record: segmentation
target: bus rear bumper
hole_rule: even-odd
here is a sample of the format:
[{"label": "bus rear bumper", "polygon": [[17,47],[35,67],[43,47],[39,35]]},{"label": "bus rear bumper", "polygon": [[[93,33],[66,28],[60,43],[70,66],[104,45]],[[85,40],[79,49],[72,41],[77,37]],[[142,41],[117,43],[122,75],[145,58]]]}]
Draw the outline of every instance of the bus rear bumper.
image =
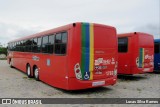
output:
[{"label": "bus rear bumper", "polygon": [[94,80],[85,80],[87,81],[83,80],[79,80],[75,78],[69,78],[68,90],[75,90],[84,89],[98,87],[105,86],[114,85],[116,83],[117,79],[116,75],[115,77],[111,77],[106,79]]},{"label": "bus rear bumper", "polygon": [[133,74],[141,74],[149,72],[147,73],[152,72],[153,72],[153,67],[148,67],[150,68],[138,68],[136,71],[136,67],[133,72],[135,73]]},{"label": "bus rear bumper", "polygon": [[[143,68],[134,67],[130,67],[127,71],[127,69],[119,69],[118,74],[123,75],[128,75],[141,74],[149,72],[153,72],[153,67]],[[119,72],[120,71],[122,72]]]}]

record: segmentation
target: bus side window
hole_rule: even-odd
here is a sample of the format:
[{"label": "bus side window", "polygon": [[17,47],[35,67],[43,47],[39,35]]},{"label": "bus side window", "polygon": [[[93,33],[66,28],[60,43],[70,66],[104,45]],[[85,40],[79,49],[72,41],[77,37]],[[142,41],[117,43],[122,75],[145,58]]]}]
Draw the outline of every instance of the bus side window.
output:
[{"label": "bus side window", "polygon": [[20,51],[23,52],[24,51],[23,48],[23,41],[20,41]]},{"label": "bus side window", "polygon": [[14,42],[12,42],[11,46],[11,50],[14,51]]},{"label": "bus side window", "polygon": [[122,53],[126,53],[128,50],[128,38],[126,37],[122,38],[118,38],[118,52]]},{"label": "bus side window", "polygon": [[49,41],[48,40],[48,36],[44,36],[42,40],[42,53],[48,53],[48,49],[47,45]]},{"label": "bus side window", "polygon": [[66,48],[67,42],[67,33],[65,32],[63,33],[62,34],[62,41],[61,54],[66,54],[66,50],[67,46]]},{"label": "bus side window", "polygon": [[11,51],[14,51],[14,43],[12,41],[11,46]]},{"label": "bus side window", "polygon": [[23,42],[24,45],[23,47],[24,49],[23,48],[24,52],[27,52],[26,48],[27,50],[26,46],[27,40],[24,40],[24,44]]},{"label": "bus side window", "polygon": [[56,34],[55,43],[55,54],[66,54],[66,50],[67,38],[67,33],[65,32],[60,33]]},{"label": "bus side window", "polygon": [[20,51],[20,45],[19,47],[20,43],[18,42],[17,42],[16,49],[16,51]]},{"label": "bus side window", "polygon": [[31,48],[32,42],[31,38],[30,40],[27,40],[26,43],[26,49],[25,47],[26,52],[31,52],[32,46]]},{"label": "bus side window", "polygon": [[59,45],[61,42],[61,33],[57,33],[59,34],[56,34],[55,41],[55,54],[60,54],[60,45]]},{"label": "bus side window", "polygon": [[16,51],[16,42],[14,42],[14,51]]},{"label": "bus side window", "polygon": [[32,52],[37,52],[37,41],[38,43],[37,38],[34,38],[32,42]]},{"label": "bus side window", "polygon": [[14,42],[12,42],[11,45],[11,51],[14,51]]},{"label": "bus side window", "polygon": [[40,36],[38,39],[37,48],[37,52],[41,52],[41,42],[42,38]]},{"label": "bus side window", "polygon": [[159,43],[155,43],[154,48],[154,53],[157,53],[155,54],[160,53],[160,44]]},{"label": "bus side window", "polygon": [[49,38],[48,49],[48,53],[53,53],[54,51],[54,43],[55,39],[54,41],[55,37],[54,35],[50,35]]},{"label": "bus side window", "polygon": [[25,46],[26,40],[23,40],[22,49],[23,47],[23,52],[25,52]]},{"label": "bus side window", "polygon": [[15,42],[15,51],[17,51],[17,42]]}]

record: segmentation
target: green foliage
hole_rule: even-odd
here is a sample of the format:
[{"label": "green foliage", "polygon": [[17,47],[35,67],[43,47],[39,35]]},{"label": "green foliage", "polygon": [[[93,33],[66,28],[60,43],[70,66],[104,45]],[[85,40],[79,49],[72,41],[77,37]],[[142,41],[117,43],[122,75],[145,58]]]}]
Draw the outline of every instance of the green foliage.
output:
[{"label": "green foliage", "polygon": [[0,58],[0,60],[7,60],[7,58]]},{"label": "green foliage", "polygon": [[7,48],[3,47],[0,47],[0,54],[4,54],[7,55]]}]

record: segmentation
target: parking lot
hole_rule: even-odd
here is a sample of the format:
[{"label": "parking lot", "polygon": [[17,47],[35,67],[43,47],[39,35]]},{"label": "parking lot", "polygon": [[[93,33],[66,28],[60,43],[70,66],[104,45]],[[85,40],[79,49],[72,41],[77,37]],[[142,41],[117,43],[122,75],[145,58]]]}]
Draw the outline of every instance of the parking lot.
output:
[{"label": "parking lot", "polygon": [[0,60],[0,97],[12,97],[16,98],[20,97],[29,98],[160,98],[160,73],[152,73],[140,74],[132,76],[118,76],[118,80],[116,85],[112,86],[102,87],[98,88],[90,89],[75,91],[67,91],[55,88],[48,85],[40,81],[37,81],[31,78],[28,78],[25,73],[23,73],[20,71],[14,68],[10,68],[6,61],[7,60]]}]

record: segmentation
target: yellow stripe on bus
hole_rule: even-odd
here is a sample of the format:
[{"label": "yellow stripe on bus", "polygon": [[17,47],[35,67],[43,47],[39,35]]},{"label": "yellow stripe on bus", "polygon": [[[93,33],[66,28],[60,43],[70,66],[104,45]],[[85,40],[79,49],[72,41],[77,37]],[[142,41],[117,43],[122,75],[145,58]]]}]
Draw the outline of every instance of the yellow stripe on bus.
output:
[{"label": "yellow stripe on bus", "polygon": [[93,78],[94,62],[94,29],[93,24],[90,24],[90,65],[89,69],[90,73],[90,80],[94,79]]},{"label": "yellow stripe on bus", "polygon": [[142,56],[143,54],[142,59],[142,69],[144,66],[144,56],[145,58],[144,53],[144,47],[143,49],[142,53],[143,51]]}]

